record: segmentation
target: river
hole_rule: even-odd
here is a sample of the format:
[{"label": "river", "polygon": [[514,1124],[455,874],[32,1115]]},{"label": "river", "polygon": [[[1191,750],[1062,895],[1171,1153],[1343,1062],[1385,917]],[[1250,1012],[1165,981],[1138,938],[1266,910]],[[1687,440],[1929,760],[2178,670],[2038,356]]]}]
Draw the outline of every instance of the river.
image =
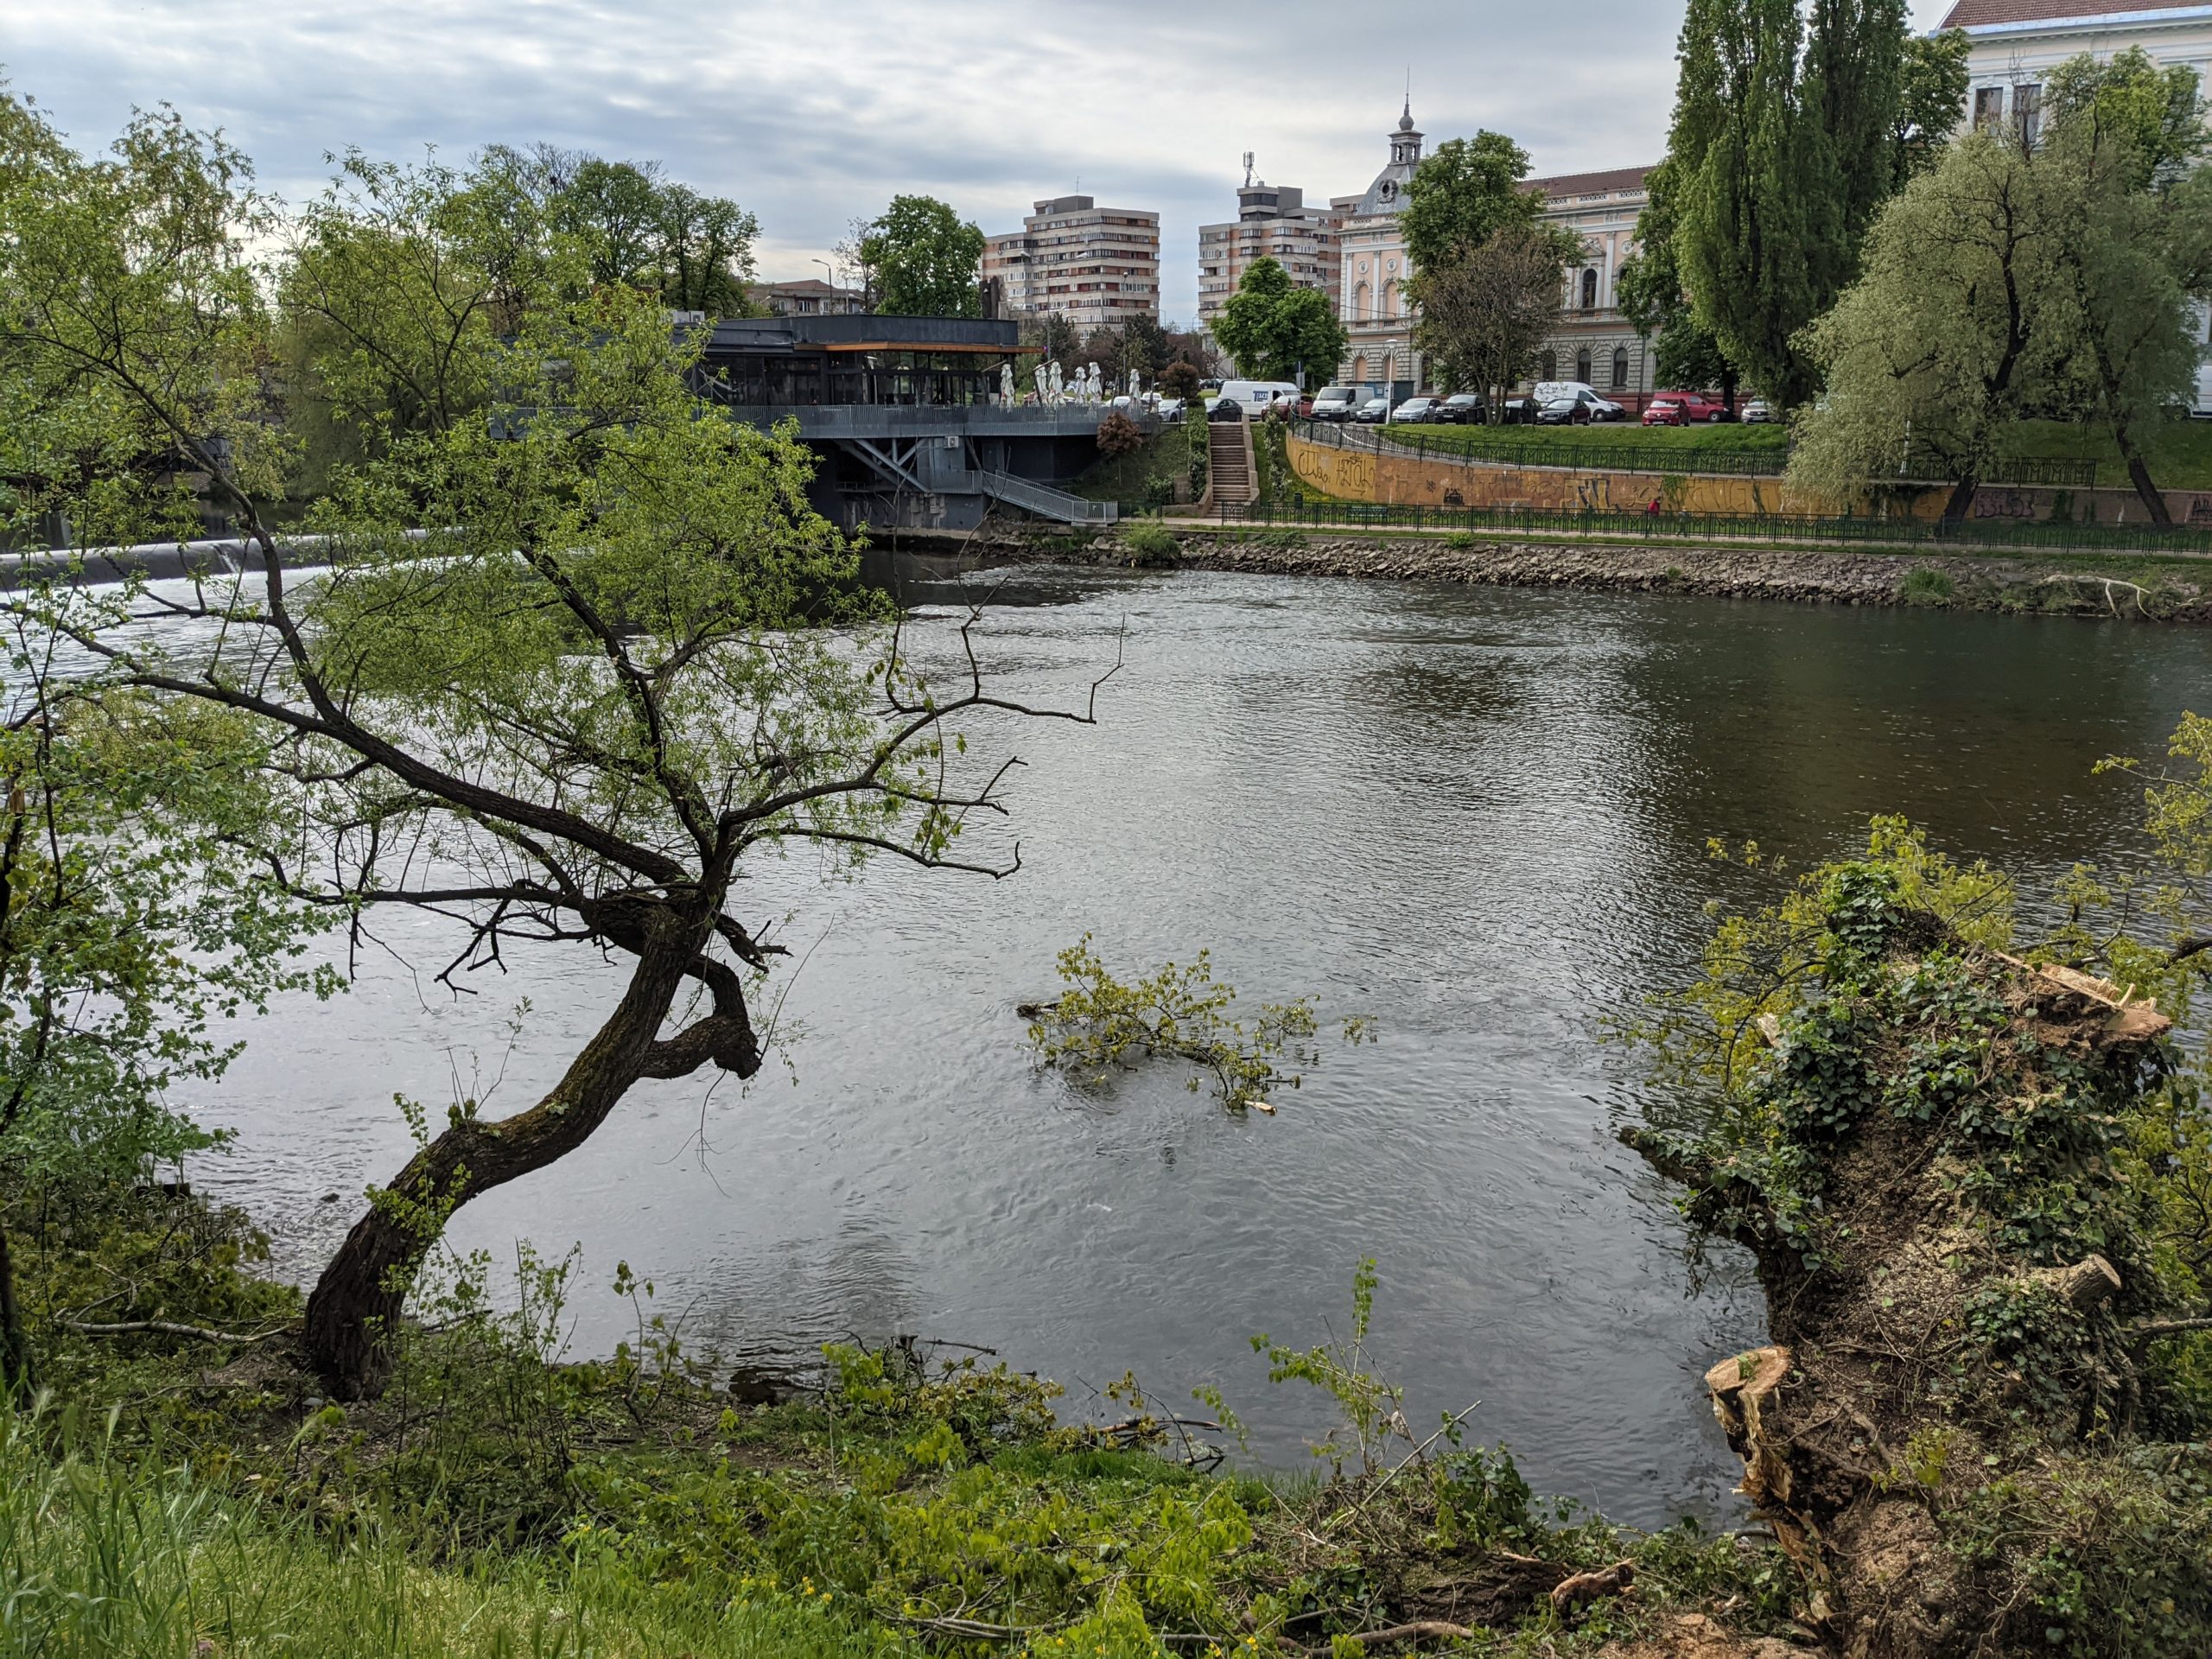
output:
[{"label": "river", "polygon": [[[1066,1383],[1077,1408],[1127,1369],[1171,1404],[1215,1382],[1250,1425],[1256,1454],[1287,1465],[1331,1419],[1310,1389],[1268,1386],[1251,1333],[1307,1345],[1347,1332],[1354,1264],[1371,1255],[1381,1274],[1370,1349],[1421,1431],[1476,1399],[1470,1433],[1511,1444],[1532,1483],[1638,1524],[1730,1512],[1735,1471],[1696,1384],[1713,1360],[1761,1337],[1760,1299],[1738,1260],[1693,1283],[1668,1193],[1612,1137],[1634,1084],[1630,1058],[1597,1041],[1602,1020],[1691,971],[1708,899],[1744,890],[1706,855],[1707,838],[1751,839],[1800,863],[1849,846],[1874,811],[1907,812],[1954,853],[1997,860],[2037,888],[2072,861],[2128,844],[2140,794],[2090,769],[2107,753],[2154,751],[2186,708],[2212,708],[2212,656],[2198,631],[1967,615],[1227,575],[1029,569],[1004,578],[985,651],[1007,687],[1065,705],[1123,651],[1095,726],[987,724],[978,749],[1024,757],[1009,788],[1024,868],[1005,883],[877,863],[855,881],[823,883],[806,856],[765,870],[744,899],[750,915],[790,912],[779,1056],[754,1082],[645,1084],[581,1154],[466,1208],[455,1237],[507,1260],[519,1235],[551,1254],[581,1244],[574,1350],[605,1352],[631,1317],[607,1287],[620,1259],[658,1284],[657,1308],[731,1358],[789,1361],[828,1338],[906,1332],[982,1344]],[[442,1109],[459,1089],[512,1111],[558,1071],[617,980],[589,951],[562,946],[457,1001],[429,982],[448,940],[430,921],[390,917],[352,992],[327,1007],[288,1003],[248,1031],[247,1053],[199,1105],[239,1139],[195,1178],[270,1227],[284,1269],[308,1274],[408,1147],[395,1092]],[[1208,948],[1247,1002],[1310,994],[1326,1016],[1371,1015],[1377,1043],[1331,1051],[1275,1116],[1235,1120],[1156,1073],[1091,1096],[1032,1066],[1014,1006],[1052,990],[1054,953],[1086,932],[1125,971]],[[960,589],[909,575],[923,650],[944,660]],[[525,997],[519,1043],[501,1034]]]}]

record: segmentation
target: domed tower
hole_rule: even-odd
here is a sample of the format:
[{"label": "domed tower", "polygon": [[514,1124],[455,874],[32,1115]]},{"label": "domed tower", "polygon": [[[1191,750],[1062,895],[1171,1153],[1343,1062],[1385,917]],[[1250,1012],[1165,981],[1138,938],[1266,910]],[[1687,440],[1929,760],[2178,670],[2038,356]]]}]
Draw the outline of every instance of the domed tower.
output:
[{"label": "domed tower", "polygon": [[1403,210],[1406,188],[1422,160],[1423,134],[1414,127],[1408,99],[1395,130],[1389,136],[1390,156],[1389,165],[1376,176],[1356,210],[1358,214],[1394,213]]}]

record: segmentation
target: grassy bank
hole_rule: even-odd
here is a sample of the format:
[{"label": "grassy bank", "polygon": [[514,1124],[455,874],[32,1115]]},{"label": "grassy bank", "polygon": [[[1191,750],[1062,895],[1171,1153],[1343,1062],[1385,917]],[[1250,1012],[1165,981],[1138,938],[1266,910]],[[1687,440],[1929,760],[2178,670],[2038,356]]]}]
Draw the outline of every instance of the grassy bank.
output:
[{"label": "grassy bank", "polygon": [[[1471,1422],[1409,1430],[1363,1346],[1372,1280],[1357,1287],[1350,1344],[1269,1352],[1283,1386],[1323,1388],[1344,1421],[1312,1472],[1265,1473],[1240,1462],[1230,1402],[1162,1403],[1127,1377],[1087,1409],[1071,1410],[1056,1387],[976,1355],[919,1343],[826,1350],[820,1378],[778,1397],[684,1352],[625,1274],[642,1311],[636,1338],[608,1362],[569,1364],[559,1350],[574,1266],[521,1260],[512,1312],[494,1312],[483,1263],[463,1264],[429,1288],[384,1398],[345,1408],[324,1400],[290,1352],[291,1293],[252,1281],[235,1221],[178,1203],[83,1227],[31,1228],[27,1276],[50,1399],[39,1411],[0,1417],[0,1652],[66,1656],[689,1656],[942,1654],[1141,1656],[1199,1652],[1356,1653],[1338,1638],[1417,1624],[1428,1649],[1469,1639],[1496,1653],[1598,1651],[1698,1610],[1755,1632],[1784,1626],[1791,1570],[1764,1544],[1680,1529],[1635,1535],[1531,1495],[1506,1452],[1474,1445]],[[89,1284],[122,1271],[134,1288],[104,1315],[238,1321],[232,1341],[147,1332],[87,1339],[60,1322]],[[1553,1604],[1558,1585],[1631,1560],[1638,1594]]]}]

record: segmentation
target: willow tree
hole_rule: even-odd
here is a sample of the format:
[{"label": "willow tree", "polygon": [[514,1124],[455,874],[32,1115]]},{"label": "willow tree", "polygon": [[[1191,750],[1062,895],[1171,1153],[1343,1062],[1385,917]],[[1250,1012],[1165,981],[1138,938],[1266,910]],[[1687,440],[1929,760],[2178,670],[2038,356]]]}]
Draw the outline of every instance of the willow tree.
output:
[{"label": "willow tree", "polygon": [[[733,426],[696,397],[658,293],[590,280],[591,250],[550,239],[543,270],[515,272],[518,315],[448,329],[445,308],[381,308],[340,282],[320,290],[334,338],[381,334],[390,361],[418,360],[417,327],[437,328],[486,397],[461,417],[385,423],[374,454],[337,467],[296,537],[275,528],[289,451],[264,296],[288,288],[251,258],[283,231],[237,154],[166,118],[140,118],[109,162],[70,154],[23,105],[8,104],[0,162],[0,332],[21,409],[53,453],[78,458],[72,504],[111,537],[175,526],[194,485],[236,524],[235,569],[141,597],[156,626],[117,632],[85,588],[8,596],[29,626],[56,628],[102,664],[101,683],[147,694],[176,722],[219,709],[264,741],[271,808],[246,835],[275,891],[365,920],[394,905],[438,912],[460,930],[448,980],[526,943],[601,950],[622,965],[622,985],[541,1100],[496,1121],[459,1107],[369,1203],[311,1294],[306,1353],[340,1398],[375,1391],[389,1370],[384,1342],[422,1259],[456,1205],[581,1148],[639,1079],[755,1072],[763,1060],[748,995],[779,950],[739,899],[745,861],[798,842],[844,862],[885,852],[930,867],[1006,874],[1019,856],[961,858],[957,838],[975,814],[1000,812],[1004,765],[978,770],[947,725],[970,710],[1031,713],[987,689],[968,623],[966,671],[943,693],[925,683],[892,620],[858,590],[854,549],[807,505],[811,456],[790,434]],[[440,192],[395,190],[331,209],[303,232],[321,249],[340,238],[435,250],[449,271],[473,257]],[[343,419],[375,421],[345,370],[357,347],[338,343],[315,366]]]}]

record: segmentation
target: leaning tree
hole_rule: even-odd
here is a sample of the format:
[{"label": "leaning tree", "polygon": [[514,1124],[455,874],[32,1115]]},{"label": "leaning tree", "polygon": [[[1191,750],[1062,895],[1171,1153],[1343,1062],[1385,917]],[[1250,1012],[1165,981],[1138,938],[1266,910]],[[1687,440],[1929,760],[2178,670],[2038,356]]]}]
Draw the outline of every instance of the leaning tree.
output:
[{"label": "leaning tree", "polygon": [[[967,621],[965,668],[942,693],[925,683],[893,617],[859,585],[855,549],[807,504],[812,458],[791,433],[735,427],[693,393],[687,347],[655,295],[598,281],[557,225],[528,226],[487,261],[467,193],[372,173],[302,219],[282,219],[255,190],[243,158],[166,115],[138,118],[105,161],[73,154],[23,103],[0,104],[0,343],[30,493],[71,512],[85,544],[178,534],[197,499],[229,518],[236,547],[188,582],[133,587],[143,625],[117,629],[81,585],[10,591],[3,602],[87,652],[104,680],[149,694],[179,719],[213,705],[267,739],[268,812],[224,833],[245,842],[272,889],[366,927],[391,906],[439,912],[463,930],[448,980],[526,941],[601,950],[625,968],[622,988],[542,1100],[501,1119],[460,1105],[370,1202],[310,1295],[307,1357],[340,1398],[375,1392],[389,1371],[385,1340],[421,1262],[455,1206],[582,1147],[639,1079],[757,1071],[763,1057],[747,997],[779,950],[737,899],[745,861],[798,841],[846,861],[887,852],[929,867],[1007,874],[1020,858],[960,857],[957,837],[975,815],[997,812],[1010,760],[982,766],[948,723],[977,711],[1038,714],[988,690]],[[280,528],[292,405],[311,393],[340,419],[376,429],[295,522]],[[472,396],[433,416],[420,397],[396,421],[374,391],[426,363]],[[468,303],[471,284],[509,296],[500,306]],[[416,289],[395,294],[388,273],[405,267]],[[275,271],[255,262],[294,237]]]}]

